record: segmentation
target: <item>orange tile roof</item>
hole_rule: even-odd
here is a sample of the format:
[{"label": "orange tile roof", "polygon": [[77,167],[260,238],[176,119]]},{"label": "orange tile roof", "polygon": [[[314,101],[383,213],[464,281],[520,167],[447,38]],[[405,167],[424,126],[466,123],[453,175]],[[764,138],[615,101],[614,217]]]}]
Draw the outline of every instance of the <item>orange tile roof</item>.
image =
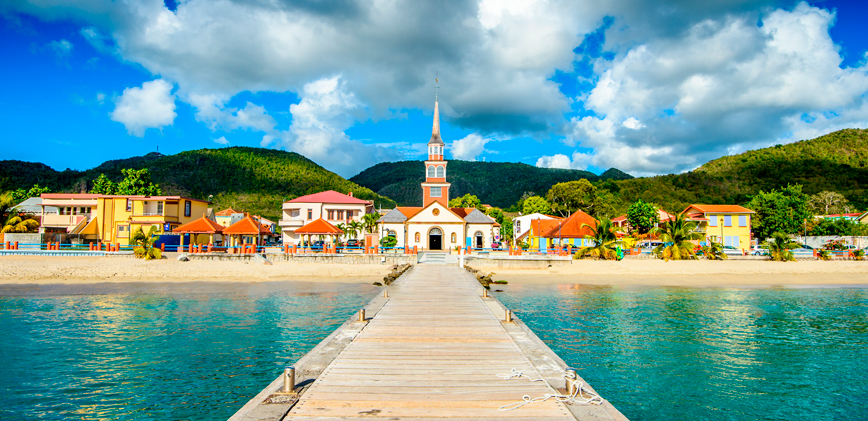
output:
[{"label": "orange tile roof", "polygon": [[200,218],[182,225],[173,229],[173,232],[180,233],[221,233],[224,229],[224,227],[209,219],[204,216]]},{"label": "orange tile roof", "polygon": [[395,208],[398,209],[403,215],[409,219],[410,218],[420,212],[424,208],[420,207],[399,207]]},{"label": "orange tile roof", "polygon": [[230,207],[224,210],[215,213],[216,216],[231,216],[231,215],[236,213],[240,213],[241,212],[237,211]]},{"label": "orange tile roof", "polygon": [[561,220],[537,219],[531,221],[531,228],[527,233],[533,232],[535,236],[542,236],[542,233],[544,233],[553,227],[557,226]]},{"label": "orange tile roof", "polygon": [[751,210],[738,205],[719,205],[697,204],[691,204],[684,212],[692,208],[696,209],[704,213],[714,212],[725,213],[756,213]]},{"label": "orange tile roof", "polygon": [[320,218],[305,225],[295,230],[295,234],[322,235],[334,235],[343,234],[344,231],[337,228],[325,220]]},{"label": "orange tile roof", "polygon": [[267,234],[271,234],[267,226],[259,224],[249,215],[228,227],[223,229],[223,234],[234,235],[250,235]]},{"label": "orange tile roof", "polygon": [[[548,238],[583,238],[592,235],[592,231],[590,227],[596,227],[596,220],[585,212],[577,210],[568,218],[555,225],[541,235]],[[590,226],[583,226],[584,223]]]}]

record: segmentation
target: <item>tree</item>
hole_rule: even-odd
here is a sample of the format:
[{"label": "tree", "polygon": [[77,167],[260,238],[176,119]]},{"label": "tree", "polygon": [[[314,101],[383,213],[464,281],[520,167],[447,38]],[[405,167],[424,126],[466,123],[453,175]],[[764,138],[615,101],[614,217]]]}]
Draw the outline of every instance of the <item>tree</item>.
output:
[{"label": "tree", "polygon": [[356,221],[352,221],[347,224],[347,231],[350,235],[352,239],[356,239],[358,235],[358,233],[362,231],[364,229],[364,225],[360,222]]},{"label": "tree", "polygon": [[500,208],[492,207],[485,212],[488,216],[492,218],[498,223],[502,225],[504,220],[504,216],[503,212]]},{"label": "tree", "polygon": [[659,257],[667,261],[671,260],[694,259],[696,258],[694,250],[695,245],[692,241],[702,240],[703,234],[694,231],[697,225],[695,222],[685,220],[684,214],[679,214],[650,232],[658,234],[660,240],[663,244],[654,249],[654,253]]},{"label": "tree", "polygon": [[764,244],[769,251],[770,260],[777,261],[796,261],[791,251],[791,249],[798,247],[798,244],[790,239],[786,234],[780,232],[776,232],[771,235],[771,239],[765,242]]},{"label": "tree", "polygon": [[397,243],[397,238],[394,236],[389,235],[385,237],[380,240],[380,245],[383,247],[390,248],[394,247]]},{"label": "tree", "polygon": [[133,248],[134,254],[137,258],[144,258],[145,260],[162,259],[161,250],[153,246],[153,244],[159,236],[157,234],[158,230],[157,227],[152,225],[146,235],[140,226],[136,231],[134,231],[130,239],[131,242],[137,246]]},{"label": "tree", "polygon": [[4,226],[7,220],[18,213],[17,211],[16,204],[20,203],[14,200],[12,192],[7,192],[0,195],[0,221],[4,222]]},{"label": "tree", "polygon": [[118,194],[117,193],[118,188],[117,185],[106,177],[105,174],[100,174],[97,178],[93,180],[93,187],[89,192],[93,194],[112,195]]},{"label": "tree", "polygon": [[656,208],[652,205],[639,199],[630,206],[627,213],[627,220],[631,227],[636,230],[641,234],[648,233],[654,225],[655,223],[659,222],[658,212]]},{"label": "tree", "polygon": [[0,232],[5,233],[30,233],[37,232],[39,227],[39,222],[28,215],[23,216],[13,215],[5,220],[4,224]]},{"label": "tree", "polygon": [[808,201],[808,206],[814,214],[819,214],[826,215],[840,213],[845,213],[849,208],[847,199],[839,193],[830,191],[822,191],[812,196],[811,195]]},{"label": "tree", "polygon": [[582,227],[587,227],[591,230],[592,234],[585,237],[593,242],[594,245],[581,248],[573,255],[576,260],[581,257],[590,256],[603,260],[615,260],[619,258],[618,252],[616,247],[622,245],[622,241],[617,238],[615,227],[609,218],[603,218],[601,219],[595,219],[595,223],[593,226],[588,224],[582,224]]},{"label": "tree", "polygon": [[514,229],[514,225],[513,220],[505,217],[501,225],[500,233],[503,240],[508,243],[511,243],[513,239]]},{"label": "tree", "polygon": [[549,203],[543,198],[538,196],[532,196],[527,198],[524,202],[522,211],[524,215],[539,213],[546,214],[551,212],[551,207]]},{"label": "tree", "polygon": [[622,200],[610,191],[611,190],[598,188],[595,193],[593,209],[593,216],[600,218],[604,217],[611,218],[618,212],[618,210],[622,205]]},{"label": "tree", "polygon": [[482,204],[476,195],[466,194],[464,196],[458,197],[453,199],[448,202],[450,207],[473,208],[482,209]]},{"label": "tree", "polygon": [[708,260],[725,260],[729,257],[724,253],[723,244],[719,242],[709,241],[708,245],[702,248],[703,253]]},{"label": "tree", "polygon": [[34,197],[39,197],[41,194],[50,192],[50,189],[47,187],[40,187],[38,183],[32,186],[29,190],[22,189],[20,188],[12,192],[12,199],[16,204],[21,202],[29,198]]},{"label": "tree", "polygon": [[832,219],[824,218],[817,221],[812,221],[808,226],[808,234],[815,236],[861,236],[868,233],[868,225],[840,218]]},{"label": "tree", "polygon": [[752,220],[751,226],[755,237],[761,240],[768,238],[775,232],[781,232],[785,234],[795,234],[802,229],[804,221],[812,217],[807,205],[808,196],[802,192],[802,185],[789,185],[780,191],[774,190],[767,192],[761,191],[751,199],[747,207],[756,212]]},{"label": "tree", "polygon": [[121,170],[125,177],[121,182],[117,184],[116,194],[121,195],[131,195],[156,196],[161,194],[161,190],[158,185],[154,184],[151,180],[151,176],[147,169],[136,170],[134,169],[123,169]]},{"label": "tree", "polygon": [[377,229],[377,222],[381,216],[377,213],[370,213],[363,216],[363,226],[368,233],[375,233]]},{"label": "tree", "polygon": [[597,188],[590,183],[587,179],[579,179],[581,180],[558,183],[551,187],[546,196],[552,210],[558,213],[562,216],[566,216],[577,210],[581,210],[589,214],[593,214]]}]

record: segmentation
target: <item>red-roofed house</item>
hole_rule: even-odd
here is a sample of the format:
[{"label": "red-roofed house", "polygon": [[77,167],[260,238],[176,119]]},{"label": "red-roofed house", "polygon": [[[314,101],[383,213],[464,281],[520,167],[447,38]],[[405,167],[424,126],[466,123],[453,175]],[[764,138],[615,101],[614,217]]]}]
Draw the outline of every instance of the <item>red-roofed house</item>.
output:
[{"label": "red-roofed house", "polygon": [[596,220],[585,212],[577,210],[567,218],[559,220],[540,235],[541,239],[540,243],[537,245],[541,250],[550,247],[569,244],[578,247],[587,246],[591,245],[591,241],[585,238],[593,235],[592,227],[596,227]]},{"label": "red-roofed house", "polygon": [[374,212],[373,202],[353,197],[352,192],[344,194],[332,190],[299,197],[288,201],[283,204],[283,212],[279,225],[282,229],[283,244],[300,244],[301,236],[295,233],[297,229],[321,218],[333,225],[341,223],[345,224],[353,221],[360,222],[365,214]]},{"label": "red-roofed house", "polygon": [[[612,219],[612,223],[616,226],[623,229],[626,233],[631,227],[631,226],[627,218],[626,214]],[[658,218],[658,222],[653,225],[656,227],[660,225],[658,224],[668,221],[675,216],[661,209],[657,209]]]}]

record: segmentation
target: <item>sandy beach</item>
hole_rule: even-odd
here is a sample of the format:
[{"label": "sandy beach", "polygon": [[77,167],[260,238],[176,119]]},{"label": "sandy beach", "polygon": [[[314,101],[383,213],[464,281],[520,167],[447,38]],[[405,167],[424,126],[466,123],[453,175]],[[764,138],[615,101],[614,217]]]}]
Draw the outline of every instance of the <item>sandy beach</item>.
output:
[{"label": "sandy beach", "polygon": [[569,266],[552,267],[545,269],[506,269],[494,270],[493,280],[505,280],[512,284],[576,284],[619,285],[713,286],[768,285],[841,285],[868,284],[868,261],[851,261],[845,260],[821,261],[774,262],[762,260],[738,260],[716,261],[703,260],[685,261],[666,261],[653,259],[627,259],[620,261],[576,260]]},{"label": "sandy beach", "polygon": [[41,284],[111,282],[180,282],[203,281],[239,282],[290,281],[321,282],[366,283],[381,281],[389,272],[389,265],[363,265],[274,263],[270,264],[223,261],[195,261],[181,262],[173,258],[149,261],[127,257],[2,256],[0,260],[0,284],[15,284],[36,283]]},{"label": "sandy beach", "polygon": [[[151,261],[122,257],[3,256],[0,260],[0,284],[67,284],[109,282],[253,282],[286,281],[360,283],[369,284],[382,279],[389,271],[390,265],[339,264],[275,262],[272,266],[254,262],[210,261],[181,262],[173,258]],[[670,261],[637,259],[618,261],[574,260],[571,265],[544,269],[493,269],[495,280],[504,280],[512,284],[567,284],[688,286],[764,285],[843,285],[868,284],[868,261],[814,261],[782,262],[734,260],[726,261]]]}]

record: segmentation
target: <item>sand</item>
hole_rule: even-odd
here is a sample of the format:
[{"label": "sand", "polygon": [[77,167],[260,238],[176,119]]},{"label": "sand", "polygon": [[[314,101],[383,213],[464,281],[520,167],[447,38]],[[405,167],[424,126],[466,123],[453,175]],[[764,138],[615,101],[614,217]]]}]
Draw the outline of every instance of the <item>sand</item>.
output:
[{"label": "sand", "polygon": [[[198,261],[180,262],[173,258],[154,261],[146,261],[129,257],[1,256],[0,261],[0,284],[68,284],[110,282],[160,282],[164,283],[197,281],[230,282],[300,281],[311,282],[370,283],[381,280],[389,271],[390,265],[376,265],[276,262],[272,265],[231,261]],[[492,269],[495,280],[505,280],[512,284],[566,284],[679,286],[862,285],[868,284],[868,261],[815,261],[777,262],[750,260],[706,261],[666,261],[650,259],[626,259],[621,261],[597,261],[589,260],[573,261],[571,265],[544,269]]]},{"label": "sand", "polygon": [[173,258],[147,261],[130,257],[82,257],[38,256],[1,256],[0,261],[0,284],[16,284],[35,283],[39,284],[113,282],[176,282],[209,281],[242,282],[286,281],[364,283],[380,281],[389,273],[390,265],[341,264],[314,264],[276,263],[269,265],[236,261],[195,261],[181,262]]},{"label": "sand", "polygon": [[506,269],[494,270],[493,280],[505,280],[512,284],[584,284],[607,285],[732,286],[754,285],[758,286],[781,285],[868,285],[868,261],[852,261],[848,260],[777,262],[762,260],[738,260],[716,261],[703,260],[685,261],[666,261],[654,259],[626,259],[621,261],[578,260],[567,266],[551,267],[547,269]]}]

